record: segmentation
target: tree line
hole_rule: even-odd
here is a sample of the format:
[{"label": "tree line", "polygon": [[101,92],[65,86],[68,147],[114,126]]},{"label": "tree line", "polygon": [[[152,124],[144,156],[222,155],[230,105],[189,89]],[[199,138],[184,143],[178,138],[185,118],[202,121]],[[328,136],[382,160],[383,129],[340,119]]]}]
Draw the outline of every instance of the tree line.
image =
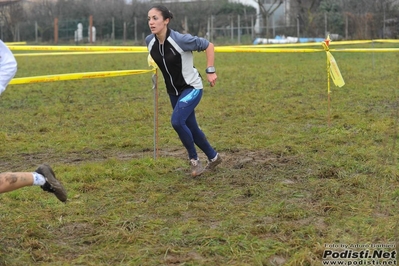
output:
[{"label": "tree line", "polygon": [[[256,20],[262,19],[261,31],[256,33],[258,37],[266,37],[275,34],[290,36],[324,37],[327,32],[336,34],[346,39],[399,38],[399,0],[252,0],[259,8],[259,15],[255,6],[222,0],[199,0],[191,2],[184,2],[172,1],[164,4],[173,12],[174,16],[170,26],[179,31],[201,36],[209,35],[209,28],[216,29],[212,31],[215,38],[233,34],[250,34],[254,36],[253,27]],[[128,39],[133,40],[141,44],[145,35],[150,33],[147,23],[147,13],[150,7],[163,1],[145,1],[133,0],[129,2],[122,0],[38,0],[34,1],[10,0],[9,4],[0,6],[0,27],[1,39],[5,41],[33,41],[38,39],[42,42],[52,42],[54,38],[54,20],[58,19],[59,37],[66,41],[72,40],[78,23],[82,23],[87,30],[89,17],[92,16],[94,25],[96,29],[96,39],[100,41]],[[279,21],[269,22],[279,6],[286,6],[286,16]]]}]

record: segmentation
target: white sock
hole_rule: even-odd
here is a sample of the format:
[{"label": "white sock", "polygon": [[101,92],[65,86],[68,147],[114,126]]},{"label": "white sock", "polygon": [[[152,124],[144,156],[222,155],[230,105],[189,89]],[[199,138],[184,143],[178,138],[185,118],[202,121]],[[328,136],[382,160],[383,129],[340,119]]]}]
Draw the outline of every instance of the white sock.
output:
[{"label": "white sock", "polygon": [[211,162],[217,161],[216,160],[218,156],[218,152],[215,157],[212,159],[211,158]]},{"label": "white sock", "polygon": [[45,184],[46,182],[46,180],[44,176],[38,173],[34,172],[32,173],[33,175],[33,185],[37,186],[41,186]]}]

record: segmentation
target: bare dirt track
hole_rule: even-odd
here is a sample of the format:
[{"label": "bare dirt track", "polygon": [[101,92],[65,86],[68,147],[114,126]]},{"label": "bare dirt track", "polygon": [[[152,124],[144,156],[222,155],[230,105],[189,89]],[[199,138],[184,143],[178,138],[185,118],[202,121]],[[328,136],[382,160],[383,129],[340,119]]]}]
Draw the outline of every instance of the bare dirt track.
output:
[{"label": "bare dirt track", "polygon": [[[41,163],[58,164],[56,163],[73,164],[79,164],[83,162],[99,162],[111,159],[115,159],[124,161],[136,158],[154,157],[154,153],[151,149],[139,152],[126,153],[111,151],[99,151],[87,149],[80,152],[65,154],[61,155],[49,153],[20,154],[10,160],[6,158],[0,158],[0,172],[9,171],[20,171],[36,167]],[[229,169],[238,169],[256,167],[269,168],[273,168],[290,165],[294,166],[299,164],[297,157],[292,155],[278,154],[265,150],[252,151],[235,149],[220,152],[223,159],[222,166]],[[187,160],[185,149],[163,149],[158,151],[158,157],[172,157],[179,158]],[[200,153],[200,159],[204,161],[207,159]]]}]

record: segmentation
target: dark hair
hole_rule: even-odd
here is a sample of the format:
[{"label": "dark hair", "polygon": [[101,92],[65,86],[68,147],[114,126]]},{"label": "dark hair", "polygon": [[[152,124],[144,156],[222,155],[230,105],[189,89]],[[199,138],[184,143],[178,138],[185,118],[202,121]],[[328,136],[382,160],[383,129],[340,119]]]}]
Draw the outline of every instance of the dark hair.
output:
[{"label": "dark hair", "polygon": [[161,12],[162,16],[165,19],[169,19],[167,18],[171,19],[173,18],[173,14],[169,9],[162,5],[155,5],[154,7],[153,5],[151,9],[155,9]]}]

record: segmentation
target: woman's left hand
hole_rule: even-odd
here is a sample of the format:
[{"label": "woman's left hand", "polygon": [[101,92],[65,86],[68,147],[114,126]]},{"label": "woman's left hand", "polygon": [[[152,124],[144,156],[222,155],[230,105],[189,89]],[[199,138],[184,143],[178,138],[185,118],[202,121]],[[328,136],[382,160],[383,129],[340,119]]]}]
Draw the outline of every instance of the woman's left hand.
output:
[{"label": "woman's left hand", "polygon": [[216,73],[210,73],[212,74],[207,74],[207,78],[209,83],[211,87],[214,87],[216,83],[217,77]]}]

